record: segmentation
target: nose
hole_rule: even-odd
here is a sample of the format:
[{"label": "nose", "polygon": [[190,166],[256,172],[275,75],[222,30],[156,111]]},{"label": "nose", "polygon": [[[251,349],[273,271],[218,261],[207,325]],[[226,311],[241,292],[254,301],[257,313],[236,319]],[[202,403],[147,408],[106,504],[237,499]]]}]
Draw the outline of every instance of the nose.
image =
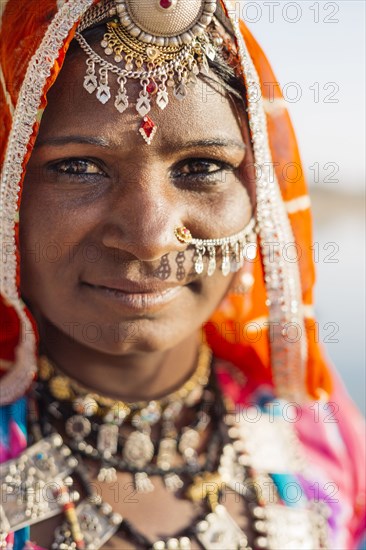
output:
[{"label": "nose", "polygon": [[102,241],[105,247],[127,253],[142,261],[152,261],[161,259],[166,254],[185,250],[186,244],[179,242],[174,232],[176,226],[184,226],[185,210],[184,205],[179,203],[176,191],[161,183],[155,185],[151,178],[147,185],[140,182],[122,196],[113,201],[108,217],[104,225]]}]

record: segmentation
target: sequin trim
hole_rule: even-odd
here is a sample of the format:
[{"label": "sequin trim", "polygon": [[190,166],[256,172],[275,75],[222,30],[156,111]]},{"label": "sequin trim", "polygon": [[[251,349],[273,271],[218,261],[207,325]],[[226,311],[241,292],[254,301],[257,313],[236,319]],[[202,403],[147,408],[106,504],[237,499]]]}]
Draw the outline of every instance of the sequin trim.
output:
[{"label": "sequin trim", "polygon": [[[295,241],[276,177],[272,170],[273,164],[270,151],[263,100],[259,98],[257,92],[260,87],[259,78],[241,34],[238,21],[229,15],[238,45],[247,91],[249,121],[255,160],[258,167],[256,181],[257,203],[257,222],[264,267],[270,328],[269,334],[271,353],[271,366],[277,395],[288,399],[303,400],[305,391],[305,368],[307,360],[307,341],[303,317],[301,285],[298,262],[287,261],[283,254],[287,244]],[[297,331],[298,337],[290,342],[286,332],[290,326]]]}]

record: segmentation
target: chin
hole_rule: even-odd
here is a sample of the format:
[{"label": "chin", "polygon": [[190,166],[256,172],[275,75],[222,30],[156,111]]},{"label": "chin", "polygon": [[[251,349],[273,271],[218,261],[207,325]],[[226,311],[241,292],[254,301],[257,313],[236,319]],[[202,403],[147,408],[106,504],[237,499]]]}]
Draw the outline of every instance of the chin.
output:
[{"label": "chin", "polygon": [[156,319],[151,320],[141,319],[142,320],[125,321],[118,324],[98,323],[89,322],[87,323],[78,323],[72,335],[64,329],[63,323],[55,325],[58,330],[64,333],[67,339],[71,339],[83,346],[100,353],[111,355],[125,355],[135,353],[144,353],[159,352],[167,350],[179,343],[193,333],[192,326],[188,327],[190,328],[179,326],[175,323],[168,323],[160,322]]}]

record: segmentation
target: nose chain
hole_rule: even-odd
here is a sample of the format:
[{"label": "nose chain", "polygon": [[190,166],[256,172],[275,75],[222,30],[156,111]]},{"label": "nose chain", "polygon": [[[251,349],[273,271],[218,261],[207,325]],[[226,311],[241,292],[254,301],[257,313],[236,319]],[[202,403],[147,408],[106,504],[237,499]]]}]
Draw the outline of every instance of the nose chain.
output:
[{"label": "nose chain", "polygon": [[228,276],[230,272],[236,272],[243,266],[245,259],[250,260],[254,260],[257,252],[256,244],[257,238],[255,228],[255,221],[253,217],[244,228],[239,232],[229,237],[204,239],[193,238],[189,229],[184,226],[175,228],[174,233],[178,241],[194,247],[194,269],[197,274],[203,274],[207,267],[207,274],[210,278],[214,273],[217,266],[217,258],[221,257],[221,271],[224,276]]}]

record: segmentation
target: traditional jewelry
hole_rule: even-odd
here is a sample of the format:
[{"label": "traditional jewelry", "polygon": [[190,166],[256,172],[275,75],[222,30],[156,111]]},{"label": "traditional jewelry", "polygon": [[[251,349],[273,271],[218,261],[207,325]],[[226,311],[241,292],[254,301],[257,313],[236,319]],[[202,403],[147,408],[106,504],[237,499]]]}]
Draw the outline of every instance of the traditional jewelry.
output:
[{"label": "traditional jewelry", "polygon": [[199,348],[197,363],[196,367],[190,378],[179,388],[173,392],[159,399],[152,401],[124,402],[100,395],[93,390],[84,386],[75,380],[63,373],[43,354],[38,361],[38,374],[40,379],[49,382],[49,386],[52,393],[58,400],[67,400],[76,399],[75,404],[76,410],[85,412],[88,416],[92,414],[105,414],[105,408],[109,408],[116,411],[122,422],[130,412],[146,407],[153,401],[158,406],[163,407],[171,403],[184,400],[187,403],[194,404],[200,397],[200,391],[197,396],[197,386],[204,386],[207,382],[211,367],[212,351],[205,343],[202,343]]},{"label": "traditional jewelry", "polygon": [[[50,414],[57,419],[61,415],[65,424],[65,430],[70,439],[69,444],[73,450],[102,462],[98,477],[100,481],[113,481],[116,477],[116,469],[127,469],[134,473],[136,489],[142,492],[148,492],[154,488],[146,472],[156,470],[151,464],[154,458],[167,487],[174,491],[182,484],[176,472],[171,471],[179,462],[192,465],[199,471],[200,467],[196,460],[197,450],[201,439],[200,434],[208,426],[210,419],[205,410],[210,410],[206,399],[201,400],[208,383],[211,366],[211,352],[206,344],[201,344],[197,366],[193,374],[181,388],[159,400],[143,401],[136,403],[127,403],[103,397],[82,386],[56,369],[45,356],[41,357],[39,362],[40,400],[50,394],[46,414]],[[196,410],[196,424],[182,428],[179,434],[175,426],[175,421],[183,407],[194,408],[200,401],[203,410]],[[151,435],[151,430],[161,419],[162,423],[160,444],[154,444]],[[127,434],[121,435],[119,430],[122,425],[129,427]],[[177,457],[178,450],[181,460]]]},{"label": "traditional jewelry", "polygon": [[228,237],[213,239],[197,239],[193,238],[191,232],[184,226],[175,228],[174,233],[179,242],[188,244],[195,247],[194,260],[194,266],[196,274],[202,274],[205,268],[204,261],[205,253],[207,256],[207,275],[212,276],[216,270],[217,262],[217,257],[221,254],[221,272],[225,277],[231,272],[237,272],[243,265],[245,259],[254,260],[257,252],[256,244],[255,221],[253,217],[244,229],[237,233]]},{"label": "traditional jewelry", "polygon": [[205,267],[204,262],[205,254],[207,257],[207,275],[212,276],[216,269],[217,263],[217,257],[221,255],[221,272],[225,277],[231,272],[238,271],[243,265],[245,258],[252,260],[256,257],[256,245],[255,220],[252,218],[245,228],[238,233],[228,237],[213,239],[192,239],[189,244],[195,247],[195,256],[194,267],[197,274],[203,274]]},{"label": "traditional jewelry", "polygon": [[[26,449],[17,459],[9,461],[1,465],[0,478],[1,505],[0,510],[0,539],[3,532],[16,530],[51,517],[62,512],[64,502],[59,498],[55,498],[57,492],[63,491],[64,482],[77,465],[77,460],[73,457],[70,449],[64,445],[61,436],[54,434],[49,437]],[[70,495],[70,502],[78,500],[78,494]]]},{"label": "traditional jewelry", "polygon": [[174,231],[174,233],[179,242],[184,243],[190,243],[192,240],[192,236],[190,231],[184,226],[180,227],[176,227]]},{"label": "traditional jewelry", "polygon": [[[194,540],[207,550],[236,550],[249,548],[248,538],[231,516],[224,504],[226,490],[233,491],[248,503],[247,509],[250,515],[254,547],[266,550],[284,548],[288,543],[290,532],[292,548],[328,548],[328,506],[323,502],[314,502],[307,499],[301,485],[304,467],[293,426],[280,415],[274,417],[263,409],[260,417],[253,423],[251,409],[239,409],[225,412],[222,395],[216,386],[214,403],[220,413],[221,423],[216,432],[225,430],[226,441],[210,467],[189,477],[184,489],[185,496],[203,509],[192,522],[190,526],[168,539],[152,542],[93,493],[93,487],[80,457],[78,465],[58,434],[43,439],[23,452],[18,458],[5,463],[1,473],[0,488],[8,497],[2,499],[3,507],[0,540],[5,540],[8,530],[43,521],[64,511],[66,523],[56,529],[52,549],[64,548],[77,548],[77,541],[87,549],[99,550],[118,531],[139,548],[159,550],[172,549],[190,550]],[[26,514],[26,500],[22,509],[15,505],[23,482],[29,496],[34,496],[39,478],[46,482],[57,481],[52,485],[53,495],[64,495],[62,499],[46,498],[42,499],[43,509]],[[286,487],[288,483],[301,490],[301,498],[293,508],[286,501]],[[76,502],[80,497],[72,488],[71,479],[80,481],[84,493],[82,502],[77,506],[65,507],[65,502]]]},{"label": "traditional jewelry", "polygon": [[[174,96],[179,100],[186,98],[189,84],[194,83],[199,72],[208,73],[208,59],[214,59],[216,54],[216,46],[223,44],[216,31],[212,36],[208,31],[216,8],[216,0],[191,0],[189,4],[179,1],[156,0],[155,6],[134,0],[115,0],[115,4],[109,2],[102,11],[97,7],[89,9],[86,16],[80,23],[75,37],[80,46],[87,55],[87,69],[83,87],[91,94],[95,92],[98,100],[103,104],[107,103],[111,98],[109,79],[110,72],[116,76],[119,87],[114,103],[116,109],[122,113],[129,107],[129,100],[126,85],[128,80],[138,80],[141,88],[136,105],[136,109],[142,119],[139,131],[147,144],[150,144],[158,128],[149,116],[154,96],[156,104],[162,111],[169,103],[168,87],[173,88]],[[108,62],[95,52],[81,33],[87,28],[103,20],[103,16],[108,17],[115,16],[114,20],[106,23],[107,29],[101,44],[107,57],[113,55],[114,63]],[[95,72],[98,65],[98,78]],[[123,62],[125,66],[116,65]]]}]

